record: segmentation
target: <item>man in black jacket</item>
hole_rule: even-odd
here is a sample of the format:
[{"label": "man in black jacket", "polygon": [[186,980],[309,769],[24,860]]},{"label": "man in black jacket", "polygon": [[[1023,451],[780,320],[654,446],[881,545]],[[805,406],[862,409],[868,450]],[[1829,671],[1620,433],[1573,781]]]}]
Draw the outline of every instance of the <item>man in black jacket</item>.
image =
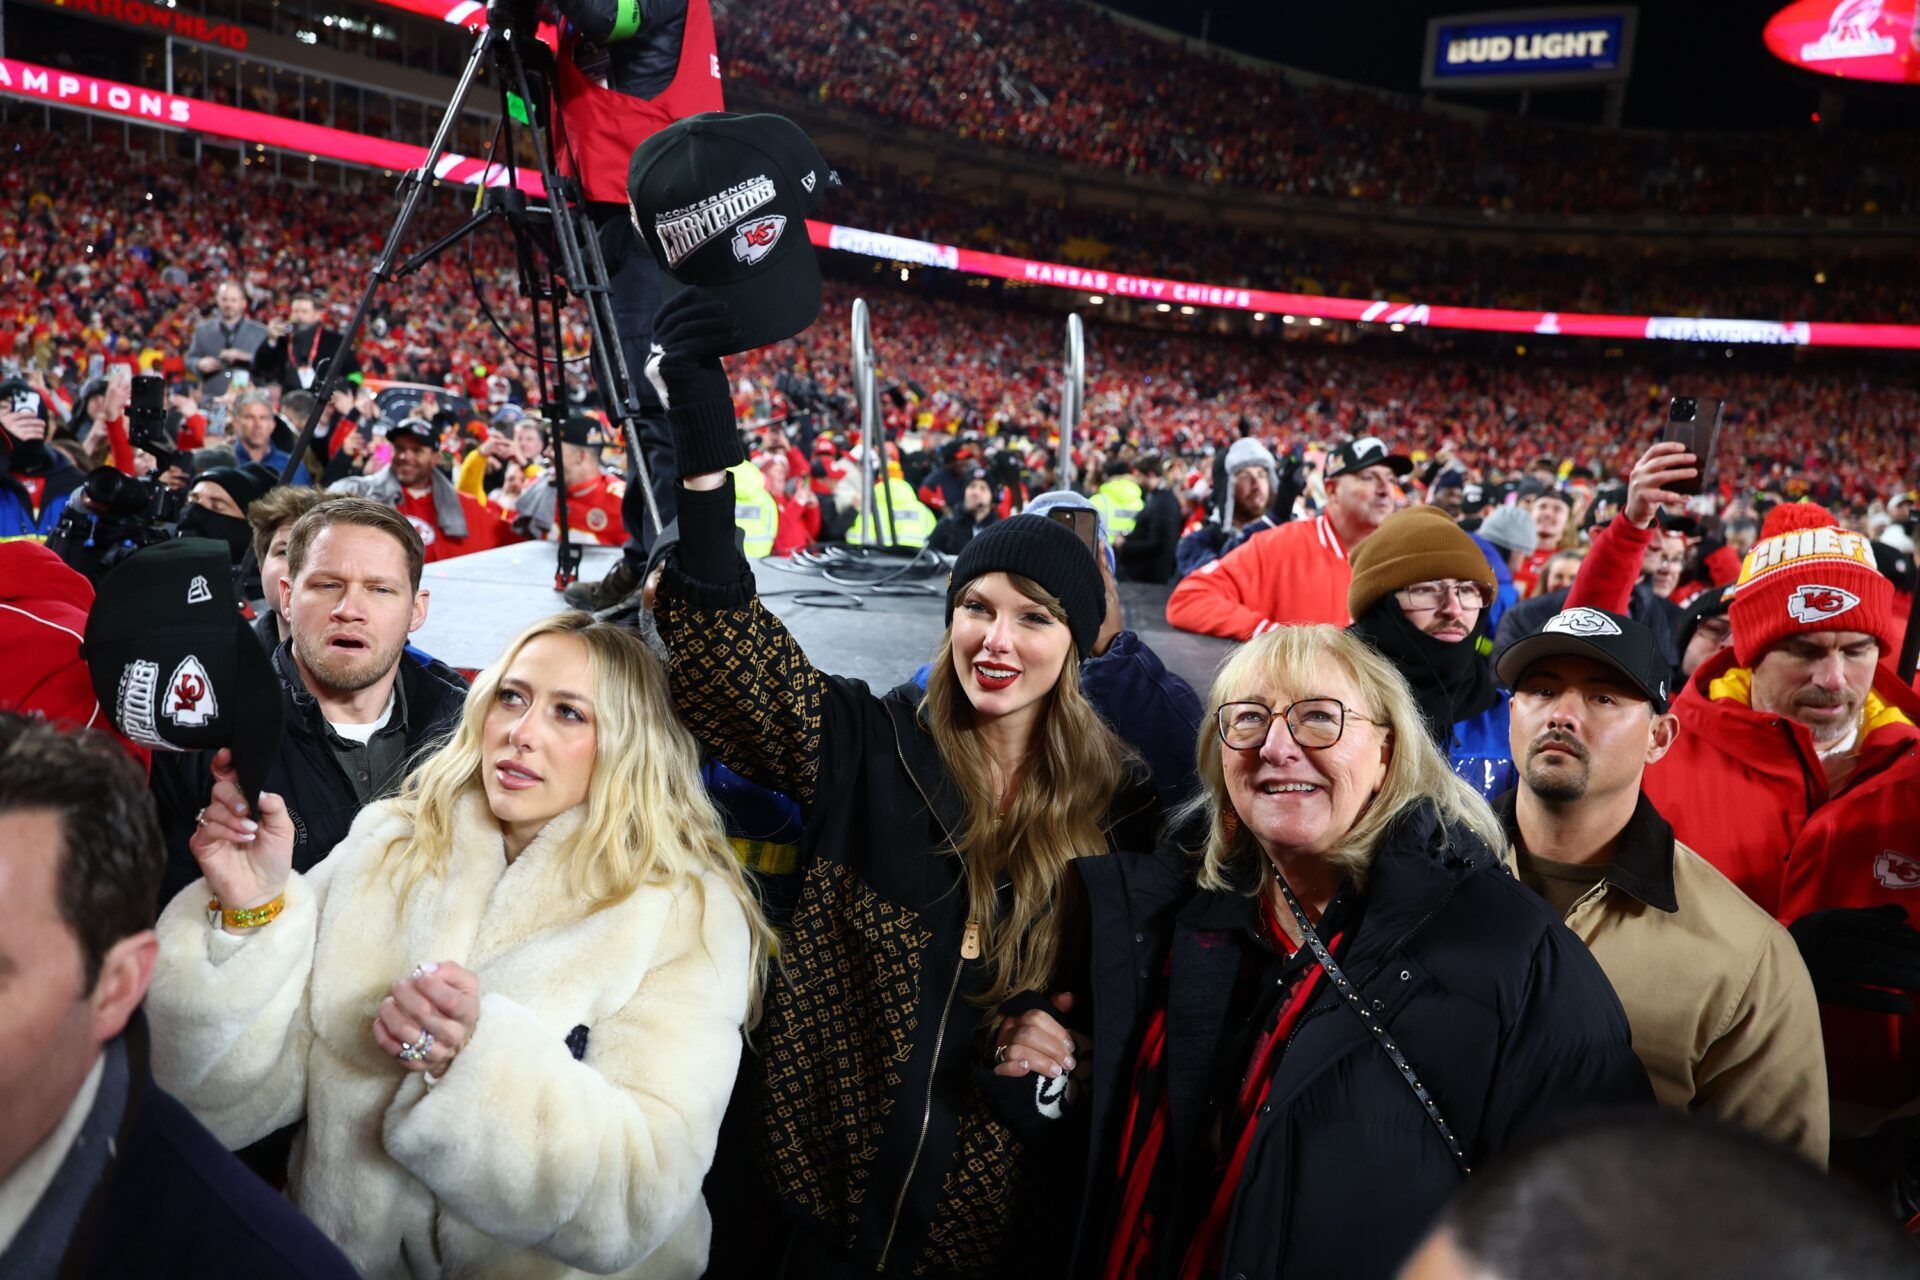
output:
[{"label": "man in black jacket", "polygon": [[1145,495],[1144,505],[1132,531],[1118,547],[1121,577],[1125,580],[1163,584],[1172,581],[1175,571],[1175,555],[1180,536],[1182,517],[1178,501],[1165,487],[1163,462],[1159,454],[1146,454],[1136,457],[1129,470]]},{"label": "man in black jacket", "polygon": [[0,714],[0,971],[9,977],[0,987],[0,1276],[21,1277],[197,1276],[350,1278],[354,1269],[317,1228],[225,1150],[180,1104],[156,1086],[148,1069],[144,1024],[138,1014],[157,958],[153,900],[164,862],[161,843],[137,765],[104,734],[63,734],[47,724]]},{"label": "man in black jacket", "polygon": [[986,470],[975,468],[966,477],[961,509],[945,516],[936,525],[928,541],[929,548],[947,555],[958,555],[976,535],[997,522],[994,488]]},{"label": "man in black jacket", "polygon": [[311,293],[301,292],[292,296],[287,319],[274,318],[267,326],[268,339],[255,355],[255,368],[260,381],[277,383],[285,393],[318,388],[335,359],[343,359],[342,377],[357,371],[358,365],[353,352],[340,353],[342,334],[323,327],[321,307]]},{"label": "man in black jacket", "polygon": [[[419,588],[423,548],[411,525],[389,507],[359,498],[331,498],[300,518],[288,539],[286,584],[280,591],[282,611],[289,619],[290,637],[272,656],[285,706],[286,732],[265,786],[285,798],[296,829],[295,870],[307,870],[330,853],[365,805],[395,794],[408,768],[449,734],[463,706],[467,683],[448,666],[407,653],[406,637],[425,622],[429,594]],[[169,897],[200,874],[187,845],[212,786],[209,754],[156,755],[151,779],[169,852],[164,894]]]}]

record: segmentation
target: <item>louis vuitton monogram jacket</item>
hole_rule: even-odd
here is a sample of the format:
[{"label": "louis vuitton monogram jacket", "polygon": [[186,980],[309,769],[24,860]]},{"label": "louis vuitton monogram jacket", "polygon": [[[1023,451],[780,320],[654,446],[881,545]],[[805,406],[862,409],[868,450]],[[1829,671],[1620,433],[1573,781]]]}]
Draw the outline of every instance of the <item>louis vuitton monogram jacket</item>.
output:
[{"label": "louis vuitton monogram jacket", "polygon": [[[920,714],[921,691],[910,683],[879,697],[861,682],[821,674],[755,594],[751,569],[732,547],[730,489],[680,492],[681,543],[664,572],[655,609],[678,711],[705,748],[748,780],[796,798],[805,810],[799,894],[756,1042],[761,1051],[757,1124],[758,1162],[771,1195],[859,1265],[897,1275],[979,1275],[1009,1260],[1041,1198],[1078,1181],[1080,1150],[1064,1153],[1074,1177],[1048,1177],[1061,1152],[1032,1150],[1035,1129],[1008,1115],[989,1070],[982,1011],[970,998],[986,988],[983,961],[962,957],[967,912],[962,859],[953,852],[963,809]],[[1151,788],[1143,785],[1124,792],[1119,812],[1153,808]]]}]

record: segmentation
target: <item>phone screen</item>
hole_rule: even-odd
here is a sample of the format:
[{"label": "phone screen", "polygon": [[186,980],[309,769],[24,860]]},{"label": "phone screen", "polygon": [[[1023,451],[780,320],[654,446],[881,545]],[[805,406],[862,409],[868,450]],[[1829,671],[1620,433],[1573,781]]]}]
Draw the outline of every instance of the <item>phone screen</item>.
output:
[{"label": "phone screen", "polygon": [[1098,512],[1081,508],[1053,508],[1046,513],[1049,517],[1071,529],[1087,549],[1090,554],[1099,559],[1098,538]]},{"label": "phone screen", "polygon": [[1672,482],[1669,486],[1676,493],[1698,496],[1712,483],[1720,421],[1724,411],[1724,401],[1676,395],[1670,402],[1668,418],[1661,441],[1677,441],[1698,459],[1698,474],[1693,479]]},{"label": "phone screen", "polygon": [[232,371],[230,380],[232,385],[243,390],[250,387],[251,376],[250,371],[243,369],[236,369]]}]

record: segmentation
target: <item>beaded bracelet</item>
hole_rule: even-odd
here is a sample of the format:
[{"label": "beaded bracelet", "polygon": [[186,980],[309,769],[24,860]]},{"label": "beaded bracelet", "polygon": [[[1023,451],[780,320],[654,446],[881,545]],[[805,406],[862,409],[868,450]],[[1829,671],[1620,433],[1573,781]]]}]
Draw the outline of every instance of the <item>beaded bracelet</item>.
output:
[{"label": "beaded bracelet", "polygon": [[267,902],[255,907],[239,909],[224,909],[218,898],[210,899],[207,910],[228,927],[238,929],[250,929],[265,925],[275,919],[285,908],[285,896],[283,892]]}]

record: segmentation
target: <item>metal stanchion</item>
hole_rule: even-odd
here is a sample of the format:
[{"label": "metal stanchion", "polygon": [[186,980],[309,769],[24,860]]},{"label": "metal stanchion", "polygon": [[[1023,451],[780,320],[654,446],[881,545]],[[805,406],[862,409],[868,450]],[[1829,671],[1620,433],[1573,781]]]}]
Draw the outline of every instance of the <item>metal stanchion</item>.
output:
[{"label": "metal stanchion", "polygon": [[1074,473],[1072,458],[1074,435],[1081,418],[1084,404],[1085,374],[1084,328],[1081,316],[1077,312],[1069,315],[1067,322],[1067,339],[1060,416],[1060,442],[1056,470],[1055,489],[1064,491],[1073,489]]}]

